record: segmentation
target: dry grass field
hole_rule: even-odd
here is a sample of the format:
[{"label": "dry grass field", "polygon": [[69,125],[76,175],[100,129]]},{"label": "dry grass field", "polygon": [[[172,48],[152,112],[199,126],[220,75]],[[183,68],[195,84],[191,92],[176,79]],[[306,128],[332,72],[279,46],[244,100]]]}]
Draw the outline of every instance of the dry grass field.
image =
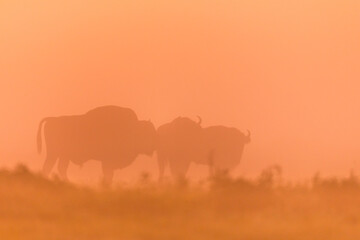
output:
[{"label": "dry grass field", "polygon": [[256,180],[232,179],[225,174],[219,174],[205,184],[190,185],[184,180],[176,183],[159,185],[151,182],[144,174],[136,187],[115,187],[108,189],[82,187],[54,179],[49,180],[29,171],[25,166],[19,166],[13,171],[4,170],[0,171],[0,239],[11,240],[17,239],[48,240],[97,240],[101,239],[148,240],[198,240],[205,239],[240,240],[271,240],[317,240],[321,239],[334,240],[360,239],[360,186],[359,179],[352,175],[344,179],[324,179],[316,175],[311,183],[300,185],[279,184],[277,180],[277,172],[275,168],[265,170]]}]

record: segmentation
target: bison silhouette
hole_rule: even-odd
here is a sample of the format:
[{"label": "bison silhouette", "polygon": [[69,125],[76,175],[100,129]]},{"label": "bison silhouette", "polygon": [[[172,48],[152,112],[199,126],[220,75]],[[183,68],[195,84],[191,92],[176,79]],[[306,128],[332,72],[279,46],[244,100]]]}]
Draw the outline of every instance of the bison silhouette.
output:
[{"label": "bison silhouette", "polygon": [[41,120],[38,130],[37,139],[38,152],[41,153],[42,145],[42,127],[44,124],[44,135],[46,146],[46,159],[44,163],[42,171],[44,175],[48,176],[58,160],[58,170],[61,178],[67,179],[67,170],[70,161],[80,166],[91,159],[101,161],[105,184],[110,184],[113,178],[114,170],[124,168],[130,165],[139,154],[152,155],[155,149],[156,141],[156,131],[154,125],[149,121],[140,121],[132,109],[115,106],[103,106],[91,110],[84,114],[79,115],[52,117],[48,117]]},{"label": "bison silhouette", "polygon": [[159,181],[163,179],[165,169],[168,164],[173,177],[180,178],[184,178],[189,168],[191,163],[203,164],[209,166],[210,174],[215,171],[226,170],[232,170],[239,164],[242,156],[245,144],[250,143],[250,132],[246,135],[237,129],[223,126],[212,126],[204,128],[201,127],[201,120],[196,122],[188,118],[179,117],[169,123],[162,125],[157,129],[158,137],[158,143],[157,150],[159,170]]},{"label": "bison silhouette", "polygon": [[206,151],[203,133],[201,126],[201,119],[198,123],[186,117],[179,117],[171,122],[160,126],[157,130],[158,137],[157,154],[159,169],[159,180],[161,181],[164,175],[164,171],[167,165],[169,165],[171,174],[176,177],[184,177],[189,168],[191,162],[197,159],[202,159],[206,157]]}]

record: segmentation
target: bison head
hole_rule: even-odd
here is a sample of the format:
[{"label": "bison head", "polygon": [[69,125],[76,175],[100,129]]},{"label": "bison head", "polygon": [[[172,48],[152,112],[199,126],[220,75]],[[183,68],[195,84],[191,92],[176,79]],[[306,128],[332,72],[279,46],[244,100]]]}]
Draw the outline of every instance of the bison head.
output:
[{"label": "bison head", "polygon": [[153,152],[155,151],[156,145],[156,136],[157,136],[155,127],[151,121],[139,121],[138,128],[139,153],[142,154],[149,155],[147,156],[152,156]]}]

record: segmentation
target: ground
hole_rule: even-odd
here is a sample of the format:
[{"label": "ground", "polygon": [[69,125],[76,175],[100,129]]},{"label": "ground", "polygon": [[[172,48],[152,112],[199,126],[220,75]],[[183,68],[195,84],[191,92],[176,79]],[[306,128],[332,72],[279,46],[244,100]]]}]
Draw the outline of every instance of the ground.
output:
[{"label": "ground", "polygon": [[302,185],[278,184],[271,171],[265,172],[257,180],[230,179],[226,174],[220,174],[203,184],[189,184],[185,180],[160,185],[143,176],[137,186],[127,187],[116,186],[104,189],[97,187],[82,187],[54,179],[48,180],[37,174],[31,172],[23,165],[12,171],[0,170],[0,239],[12,240],[19,239],[49,240],[53,239],[66,240],[118,239],[141,240],[174,240],[241,239],[258,240],[274,239],[279,240],[360,239],[360,185],[357,177],[351,175],[345,179],[323,179],[316,175],[311,183]]}]

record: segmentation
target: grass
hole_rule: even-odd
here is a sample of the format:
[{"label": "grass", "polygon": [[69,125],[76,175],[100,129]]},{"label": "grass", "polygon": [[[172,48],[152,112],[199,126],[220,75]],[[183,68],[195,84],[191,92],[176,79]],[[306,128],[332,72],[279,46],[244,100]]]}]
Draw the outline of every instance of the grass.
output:
[{"label": "grass", "polygon": [[69,240],[116,239],[143,240],[175,240],[228,239],[261,240],[274,239],[279,240],[360,239],[360,186],[359,179],[353,175],[343,179],[324,179],[317,174],[309,185],[289,185],[281,184],[280,177],[281,171],[277,167],[266,169],[255,181],[241,178],[232,179],[225,173],[219,173],[203,185],[189,185],[185,180],[161,185],[152,182],[144,175],[138,185],[131,188],[115,187],[111,189],[105,189],[82,187],[55,179],[49,180],[29,171],[25,166],[18,166],[14,171],[0,170],[0,239]]}]

